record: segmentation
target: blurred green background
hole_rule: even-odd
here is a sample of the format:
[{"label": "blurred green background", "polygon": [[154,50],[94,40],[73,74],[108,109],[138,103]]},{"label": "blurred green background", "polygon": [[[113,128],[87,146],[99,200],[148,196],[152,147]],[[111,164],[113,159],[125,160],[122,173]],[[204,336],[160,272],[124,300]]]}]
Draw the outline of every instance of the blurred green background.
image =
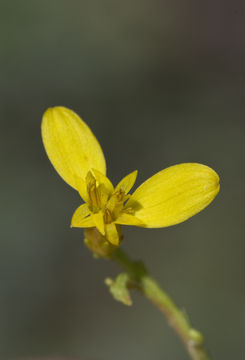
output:
[{"label": "blurred green background", "polygon": [[133,170],[140,170],[136,186],[162,168],[181,162],[200,162],[213,167],[221,176],[221,191],[218,197],[205,211],[186,222],[174,227],[152,230],[136,228],[125,228],[124,248],[135,257],[144,259],[152,273],[175,300],[190,316],[194,325],[204,333],[213,359],[244,359],[245,348],[244,223],[245,180],[244,153],[245,78],[244,73],[245,48],[244,5],[239,1],[126,0],[122,1],[94,0],[79,1],[49,0],[0,0],[0,51],[1,183],[0,301],[0,360],[30,357],[63,356],[93,360],[108,360],[189,359],[183,347],[166,322],[146,300],[135,294],[133,307],[127,308],[113,300],[103,282],[105,277],[116,275],[120,270],[111,263],[94,259],[83,244],[82,229],[69,229],[70,219],[80,200],[78,194],[63,181],[52,168],[42,146],[40,134],[41,116],[48,106],[65,105],[79,113],[92,129],[101,143],[107,160],[108,174],[114,183]]}]

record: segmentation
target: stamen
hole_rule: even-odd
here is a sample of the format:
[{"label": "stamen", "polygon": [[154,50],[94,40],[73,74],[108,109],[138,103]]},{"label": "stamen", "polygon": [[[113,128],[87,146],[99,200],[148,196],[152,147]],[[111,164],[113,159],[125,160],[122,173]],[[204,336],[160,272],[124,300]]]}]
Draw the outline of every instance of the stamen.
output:
[{"label": "stamen", "polygon": [[104,214],[104,221],[107,225],[108,224],[112,222],[112,215],[109,209],[106,208]]},{"label": "stamen", "polygon": [[115,194],[117,198],[118,202],[122,202],[124,198],[125,194],[125,192],[121,189],[119,189]]},{"label": "stamen", "polygon": [[87,190],[93,211],[98,211],[100,207],[100,200],[97,188],[96,187],[96,180],[90,170],[86,176]]},{"label": "stamen", "polygon": [[93,207],[98,208],[100,207],[99,197],[98,194],[97,189],[95,184],[90,185],[92,186],[88,186],[88,191],[91,202]]}]

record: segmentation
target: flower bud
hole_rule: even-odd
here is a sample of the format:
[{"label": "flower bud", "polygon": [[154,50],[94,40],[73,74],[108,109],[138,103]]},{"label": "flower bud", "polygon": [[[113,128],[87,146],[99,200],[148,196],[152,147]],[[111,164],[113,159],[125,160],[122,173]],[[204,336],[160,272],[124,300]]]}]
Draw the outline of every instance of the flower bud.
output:
[{"label": "flower bud", "polygon": [[[106,237],[99,232],[96,227],[89,227],[91,228],[86,228],[84,232],[85,238],[85,245],[92,251],[94,255],[99,257],[110,258],[112,254],[118,247],[110,243],[106,238]],[[123,235],[122,234],[120,225],[116,225],[119,237],[119,238],[120,243],[123,239]]]}]

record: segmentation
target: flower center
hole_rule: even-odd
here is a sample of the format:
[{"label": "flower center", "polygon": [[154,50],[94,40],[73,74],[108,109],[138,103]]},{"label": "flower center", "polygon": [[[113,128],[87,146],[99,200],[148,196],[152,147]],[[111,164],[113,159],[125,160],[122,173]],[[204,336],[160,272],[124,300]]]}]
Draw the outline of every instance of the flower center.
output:
[{"label": "flower center", "polygon": [[130,195],[126,195],[126,193],[121,188],[110,191],[106,185],[102,183],[99,183],[91,171],[89,171],[86,178],[88,198],[89,199],[88,204],[89,208],[92,213],[97,213],[102,211],[103,215],[104,223],[109,224],[116,220],[122,211],[124,207],[125,202],[129,199]]}]

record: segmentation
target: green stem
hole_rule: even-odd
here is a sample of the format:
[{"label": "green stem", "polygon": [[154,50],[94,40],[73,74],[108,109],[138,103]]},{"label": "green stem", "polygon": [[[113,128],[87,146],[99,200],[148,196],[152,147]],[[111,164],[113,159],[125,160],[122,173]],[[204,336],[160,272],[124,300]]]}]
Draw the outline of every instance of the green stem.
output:
[{"label": "green stem", "polygon": [[204,340],[202,334],[198,331],[191,327],[191,325],[185,313],[178,309],[178,308],[168,295],[161,289],[155,280],[150,276],[143,263],[133,261],[120,249],[116,249],[111,258],[121,265],[128,275],[128,282],[127,286],[138,290],[148,299],[165,315],[168,320],[169,324],[175,331],[181,339],[190,355],[191,359],[196,360],[208,360],[210,359],[204,347]]}]

